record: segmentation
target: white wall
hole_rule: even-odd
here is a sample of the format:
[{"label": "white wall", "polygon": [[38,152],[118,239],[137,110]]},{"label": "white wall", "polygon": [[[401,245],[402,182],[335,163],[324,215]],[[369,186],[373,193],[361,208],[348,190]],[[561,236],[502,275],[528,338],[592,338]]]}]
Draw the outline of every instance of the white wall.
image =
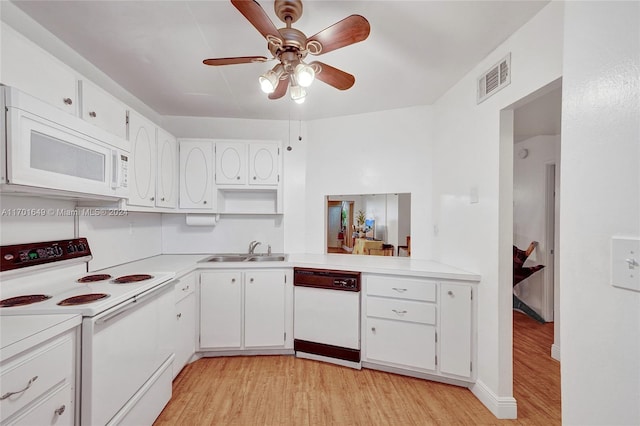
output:
[{"label": "white wall", "polygon": [[6,245],[74,238],[75,234],[74,219],[73,213],[66,215],[67,212],[73,212],[75,208],[75,201],[55,199],[49,199],[33,196],[22,196],[2,194],[0,198],[0,207],[2,211],[0,233],[0,245]]},{"label": "white wall", "polygon": [[312,253],[324,253],[325,231],[325,196],[333,194],[358,194],[411,193],[412,223],[412,246],[414,257],[426,259],[431,256],[431,231],[432,139],[432,109],[429,105],[409,108],[312,121],[308,123],[309,142],[307,146],[306,169],[306,220],[308,225],[300,234],[306,234],[306,251]]},{"label": "white wall", "polygon": [[[512,294],[513,148],[513,114],[511,113],[511,126],[501,122],[501,111],[528,94],[560,77],[562,71],[563,3],[552,2],[473,69],[441,98],[435,104],[435,141],[433,150],[434,166],[433,215],[438,234],[434,241],[434,259],[479,273],[482,279],[478,289],[478,380],[472,391],[499,417],[512,417],[516,415],[516,407],[512,391]],[[477,77],[511,51],[511,84],[479,105],[476,104]],[[510,131],[510,138],[501,141],[501,126]],[[479,203],[470,203],[471,190],[477,190]],[[417,222],[413,210],[413,225]]]},{"label": "white wall", "polygon": [[[199,253],[215,251],[229,252],[246,251],[250,241],[258,240],[271,245],[274,252],[300,253],[305,251],[304,232],[306,219],[304,214],[305,172],[306,151],[308,143],[305,124],[297,121],[285,121],[169,116],[164,117],[165,128],[178,138],[245,139],[277,140],[282,142],[283,170],[284,216],[222,215],[219,224],[214,228],[184,226],[185,218],[182,214],[176,216],[165,214],[163,220],[163,253],[175,253],[182,249],[189,253]],[[292,150],[287,150],[287,146],[291,146]]]},{"label": "white wall", "polygon": [[[541,135],[529,138],[514,145],[514,218],[513,222],[514,244],[524,251],[532,241],[538,241],[538,245],[524,266],[541,264],[546,265],[547,256],[554,242],[547,242],[546,233],[546,168],[548,164],[556,164],[558,175],[560,172],[560,135],[548,136]],[[519,298],[543,316],[543,288],[547,280],[546,269],[531,276],[518,284],[515,290]],[[519,154],[522,149],[527,149],[528,155],[522,159]]]},{"label": "white wall", "polygon": [[563,425],[640,425],[640,293],[612,287],[610,283],[610,238],[617,234],[640,236],[640,2],[567,2],[565,15],[562,141],[562,161],[560,245],[561,258],[560,271],[562,286],[561,305],[562,321],[561,325],[562,355],[561,373]]}]

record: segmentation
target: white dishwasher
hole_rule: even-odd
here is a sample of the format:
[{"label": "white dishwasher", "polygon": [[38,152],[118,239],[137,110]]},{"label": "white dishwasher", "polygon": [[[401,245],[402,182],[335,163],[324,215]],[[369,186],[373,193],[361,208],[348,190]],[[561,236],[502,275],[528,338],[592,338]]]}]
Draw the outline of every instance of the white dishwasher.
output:
[{"label": "white dishwasher", "polygon": [[343,271],[309,268],[294,268],[294,348],[297,357],[308,358],[360,369],[360,272]]}]

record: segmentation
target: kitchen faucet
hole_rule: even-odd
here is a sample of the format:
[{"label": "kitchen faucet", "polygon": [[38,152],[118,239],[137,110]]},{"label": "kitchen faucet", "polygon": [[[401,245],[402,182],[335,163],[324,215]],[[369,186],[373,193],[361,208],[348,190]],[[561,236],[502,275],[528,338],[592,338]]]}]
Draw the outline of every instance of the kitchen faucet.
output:
[{"label": "kitchen faucet", "polygon": [[258,241],[256,241],[255,240],[251,242],[249,246],[249,250],[248,253],[250,254],[254,254],[255,248],[262,243]]}]

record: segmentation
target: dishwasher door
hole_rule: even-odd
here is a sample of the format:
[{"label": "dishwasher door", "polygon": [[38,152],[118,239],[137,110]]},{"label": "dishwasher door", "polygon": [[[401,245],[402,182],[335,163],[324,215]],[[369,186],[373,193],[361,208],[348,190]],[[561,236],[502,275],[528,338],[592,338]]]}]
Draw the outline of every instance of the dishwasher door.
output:
[{"label": "dishwasher door", "polygon": [[295,286],[294,291],[294,339],[356,350],[360,350],[360,293],[319,288]]}]

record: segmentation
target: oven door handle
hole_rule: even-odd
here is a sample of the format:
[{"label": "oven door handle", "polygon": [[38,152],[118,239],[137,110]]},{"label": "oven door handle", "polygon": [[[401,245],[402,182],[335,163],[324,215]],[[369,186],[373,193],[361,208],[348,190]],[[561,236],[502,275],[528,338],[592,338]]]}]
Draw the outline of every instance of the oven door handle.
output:
[{"label": "oven door handle", "polygon": [[124,304],[119,306],[119,308],[96,321],[96,324],[104,324],[121,315],[132,309],[136,308],[140,304],[148,300],[156,297],[160,295],[163,291],[171,287],[167,284],[162,286],[159,288],[155,288],[148,292],[140,296],[135,296]]}]

